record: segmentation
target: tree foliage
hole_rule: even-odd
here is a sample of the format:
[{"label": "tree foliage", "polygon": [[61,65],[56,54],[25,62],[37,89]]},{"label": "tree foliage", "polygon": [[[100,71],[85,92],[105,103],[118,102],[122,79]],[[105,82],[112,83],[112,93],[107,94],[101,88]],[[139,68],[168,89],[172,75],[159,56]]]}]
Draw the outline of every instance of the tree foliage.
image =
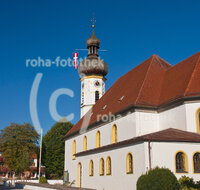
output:
[{"label": "tree foliage", "polygon": [[199,190],[200,188],[200,181],[195,182],[194,179],[186,176],[182,176],[179,180],[179,182],[181,186],[182,190]]},{"label": "tree foliage", "polygon": [[73,125],[69,122],[63,122],[65,123],[59,122],[57,122],[47,133],[43,138],[43,145],[42,162],[46,167],[46,174],[48,178],[61,178],[59,177],[63,176],[64,166],[64,149],[65,145],[64,141],[64,137],[69,130],[70,130]]},{"label": "tree foliage", "polygon": [[137,182],[137,190],[162,190],[180,190],[180,186],[176,177],[170,170],[166,168],[162,168],[156,167],[156,168],[151,170],[145,174],[139,177],[138,181]]},{"label": "tree foliage", "polygon": [[11,123],[11,125],[7,127],[0,131],[0,149],[5,159],[7,165],[10,171],[13,171],[19,173],[29,169],[29,167],[31,164],[33,154],[36,153],[39,136],[38,134],[35,130],[33,126],[32,126],[28,123],[26,123],[22,125],[14,123]]}]

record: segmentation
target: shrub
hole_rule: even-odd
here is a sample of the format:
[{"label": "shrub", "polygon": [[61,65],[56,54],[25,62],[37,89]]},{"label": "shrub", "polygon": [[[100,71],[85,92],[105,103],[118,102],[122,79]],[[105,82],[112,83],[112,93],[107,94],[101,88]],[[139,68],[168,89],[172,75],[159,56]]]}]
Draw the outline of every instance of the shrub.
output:
[{"label": "shrub", "polygon": [[39,178],[39,183],[44,183],[42,184],[48,183],[46,178],[42,176],[42,177]]},{"label": "shrub", "polygon": [[182,189],[190,189],[188,188],[193,187],[194,189],[195,184],[193,178],[185,177],[187,176],[182,176],[179,180],[179,182],[181,186]]},{"label": "shrub", "polygon": [[200,183],[198,182],[195,183],[193,179],[193,178],[188,177],[184,176],[182,176],[179,180],[179,182],[181,186],[182,190],[199,190],[200,188]]},{"label": "shrub", "polygon": [[166,168],[161,168],[157,167],[149,171],[145,174],[139,177],[138,181],[137,182],[137,190],[175,190],[180,190],[180,185],[176,177],[170,170]]}]

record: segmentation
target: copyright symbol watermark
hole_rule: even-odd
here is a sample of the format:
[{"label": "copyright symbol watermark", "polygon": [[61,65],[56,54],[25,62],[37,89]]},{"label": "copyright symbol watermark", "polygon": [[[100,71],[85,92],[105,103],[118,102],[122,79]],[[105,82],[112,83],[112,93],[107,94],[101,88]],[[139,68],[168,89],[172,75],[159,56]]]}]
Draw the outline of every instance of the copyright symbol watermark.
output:
[{"label": "copyright symbol watermark", "polygon": [[[50,114],[55,121],[60,122],[68,122],[73,120],[74,118],[74,114],[72,113],[66,116],[61,116],[58,114],[56,106],[57,100],[61,95],[65,95],[71,97],[69,98],[73,98],[74,97],[74,93],[71,89],[65,88],[60,88],[53,92],[50,98],[49,103],[49,110]],[[34,126],[39,132],[41,129],[41,125],[39,119],[37,105],[37,97],[39,88],[43,75],[42,73],[37,73],[36,77],[35,78],[31,89],[29,102],[30,112],[31,118]]]}]

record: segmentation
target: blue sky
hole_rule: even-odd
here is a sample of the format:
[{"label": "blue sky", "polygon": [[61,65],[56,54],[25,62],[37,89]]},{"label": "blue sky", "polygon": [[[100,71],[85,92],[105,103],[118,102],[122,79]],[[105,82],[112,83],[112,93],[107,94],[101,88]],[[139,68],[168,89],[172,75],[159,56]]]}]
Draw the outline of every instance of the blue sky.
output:
[{"label": "blue sky", "polygon": [[[200,51],[200,16],[199,12],[200,6],[200,0],[185,1],[185,0],[152,1],[146,0],[136,1],[118,0],[84,1],[78,0],[74,1],[58,0],[0,0],[0,7],[0,87],[0,130],[12,122],[22,123],[27,122],[32,123],[29,108],[29,100],[31,88],[37,73],[44,73],[39,88],[37,103],[39,119],[45,133],[48,131],[55,122],[49,112],[49,100],[52,93],[59,88],[68,88],[74,91],[74,99],[64,95],[60,96],[57,102],[57,109],[60,115],[67,115],[74,112],[76,118],[71,122],[76,123],[80,116],[80,85],[79,76],[76,70],[71,67],[53,67],[48,68],[34,67],[26,67],[26,59],[35,59],[39,58],[55,60],[59,56],[65,59],[72,58],[72,54],[76,48],[86,48],[85,40],[91,35],[91,19],[94,12],[97,21],[95,31],[96,36],[101,40],[101,48],[109,51],[100,53],[101,58],[105,60],[109,66],[109,74],[107,75],[106,90],[121,76],[152,55],[157,54],[168,62],[173,65],[199,51]],[[87,52],[80,52],[80,57],[86,56]]]}]

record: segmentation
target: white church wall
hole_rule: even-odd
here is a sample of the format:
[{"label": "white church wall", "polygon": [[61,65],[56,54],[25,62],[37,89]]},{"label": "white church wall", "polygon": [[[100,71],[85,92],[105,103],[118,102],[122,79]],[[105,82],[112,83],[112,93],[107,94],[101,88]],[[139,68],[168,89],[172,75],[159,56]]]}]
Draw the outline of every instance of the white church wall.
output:
[{"label": "white church wall", "polygon": [[186,124],[186,108],[184,104],[183,105],[167,110],[159,113],[159,123],[160,129],[158,130],[162,130],[170,128],[174,128],[182,130],[186,130],[187,129]]},{"label": "white church wall", "polygon": [[[121,147],[118,149],[109,150],[104,152],[97,153],[85,156],[77,157],[76,160],[70,161],[66,168],[69,172],[70,181],[76,180],[75,185],[76,187],[77,177],[77,166],[79,162],[82,164],[82,171],[83,169],[82,178],[82,186],[88,188],[93,188],[99,190],[108,190],[112,189],[119,190],[136,190],[136,183],[138,178],[141,174],[145,173],[145,169],[144,165],[145,161],[144,147],[145,149],[144,143],[140,144],[125,147]],[[126,157],[128,153],[132,153],[133,157],[134,173],[132,174],[126,174]],[[106,175],[106,159],[109,155],[111,158],[112,164],[112,173],[110,176]],[[100,177],[99,172],[99,162],[101,158],[104,158],[105,166],[105,175]],[[90,160],[93,160],[94,166],[94,176],[89,176],[89,164]]]},{"label": "white church wall", "polygon": [[195,102],[191,103],[187,103],[185,104],[186,108],[186,117],[187,131],[193,132],[197,132],[196,114],[196,112],[200,107],[200,103],[198,102],[195,103]]},{"label": "white church wall", "polygon": [[146,134],[158,131],[159,129],[159,114],[157,112],[141,111],[136,111],[136,136],[140,136]]},{"label": "white church wall", "polygon": [[83,139],[85,135],[87,138],[87,147],[88,151],[90,149],[96,148],[96,135],[97,131],[100,131],[101,137],[101,146],[103,146],[108,145],[112,143],[112,127],[115,123],[117,127],[117,136],[118,142],[121,141],[132,138],[136,136],[136,122],[135,113],[132,113],[124,117],[122,117],[104,125],[88,130],[86,133],[75,136],[67,140],[67,144],[71,147],[71,150],[69,150],[72,154],[72,149],[73,141],[76,140],[76,152],[82,152],[83,150]]},{"label": "white church wall", "polygon": [[[151,152],[152,168],[157,167],[155,166],[165,167],[169,168],[175,174],[178,179],[182,176],[184,175],[195,178],[193,179],[196,180],[200,180],[200,174],[194,174],[193,171],[193,154],[198,151],[199,152],[200,152],[200,148],[199,143],[190,143],[172,142],[173,143],[167,142],[152,142],[151,145]],[[180,174],[176,173],[175,170],[175,156],[178,151],[182,151],[186,153],[188,158],[188,173]]]},{"label": "white church wall", "polygon": [[198,102],[188,102],[184,104],[174,108],[164,111],[159,114],[159,122],[160,130],[166,129],[169,128],[174,128],[187,131],[193,132],[197,132],[196,123],[196,115],[195,115],[198,108],[200,108],[200,103]]}]

